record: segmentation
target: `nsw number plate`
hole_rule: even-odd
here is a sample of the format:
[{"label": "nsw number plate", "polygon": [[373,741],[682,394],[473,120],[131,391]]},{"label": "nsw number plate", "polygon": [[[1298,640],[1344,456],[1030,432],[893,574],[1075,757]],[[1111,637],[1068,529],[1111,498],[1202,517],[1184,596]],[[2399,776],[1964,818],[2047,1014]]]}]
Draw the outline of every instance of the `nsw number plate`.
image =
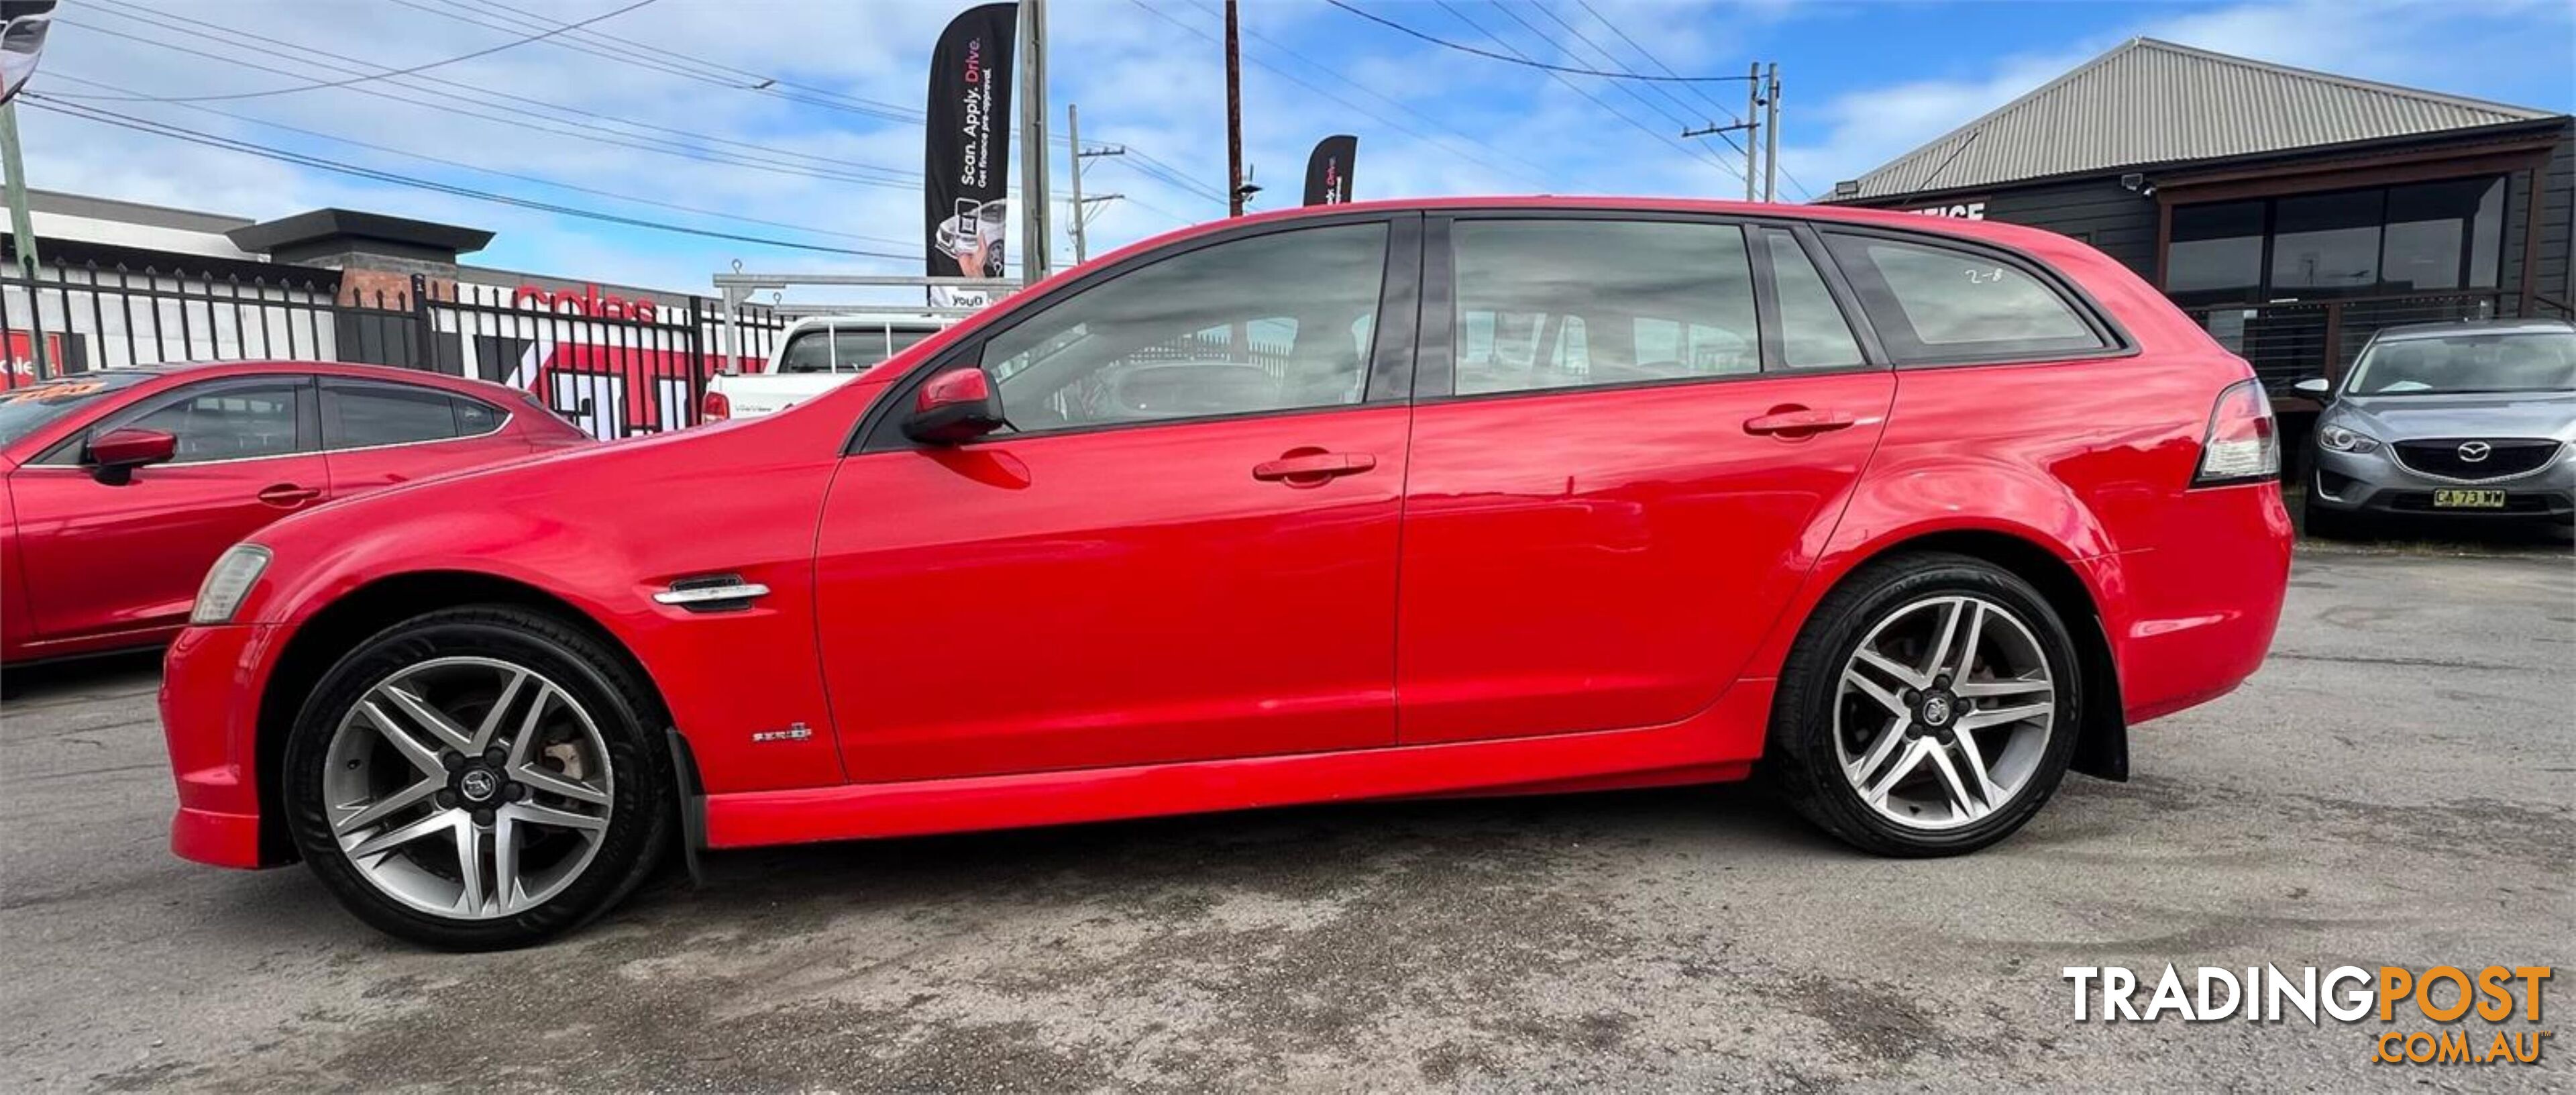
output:
[{"label": "nsw number plate", "polygon": [[2433,492],[2433,507],[2439,508],[2501,509],[2506,505],[2506,493],[2501,490],[2477,489],[2439,489]]}]

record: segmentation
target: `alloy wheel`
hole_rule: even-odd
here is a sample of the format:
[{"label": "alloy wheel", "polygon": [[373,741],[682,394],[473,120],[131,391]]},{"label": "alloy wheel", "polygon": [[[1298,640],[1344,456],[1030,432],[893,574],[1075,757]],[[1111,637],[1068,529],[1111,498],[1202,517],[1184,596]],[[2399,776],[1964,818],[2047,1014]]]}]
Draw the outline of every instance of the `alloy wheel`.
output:
[{"label": "alloy wheel", "polygon": [[1865,806],[1897,825],[1920,830],[1947,830],[1977,823],[2011,801],[2039,773],[2054,727],[2059,695],[2042,648],[2028,625],[2003,604],[1974,595],[1945,595],[1910,602],[1887,614],[1864,636],[1842,669],[1835,705],[1834,738],[1839,767]]},{"label": "alloy wheel", "polygon": [[380,892],[413,909],[445,918],[487,920],[526,912],[558,894],[587,869],[608,829],[615,791],[608,749],[593,717],[567,690],[529,668],[491,657],[439,657],[406,667],[373,686],[343,715],[326,749],[323,788],[331,835],[358,873]]}]

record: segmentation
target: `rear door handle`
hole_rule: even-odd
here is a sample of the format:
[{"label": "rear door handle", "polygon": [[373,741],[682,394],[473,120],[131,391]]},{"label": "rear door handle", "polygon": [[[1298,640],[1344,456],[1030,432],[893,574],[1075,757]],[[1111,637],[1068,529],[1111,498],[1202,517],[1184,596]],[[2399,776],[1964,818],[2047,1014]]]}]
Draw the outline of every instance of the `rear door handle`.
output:
[{"label": "rear door handle", "polygon": [[1318,486],[1334,477],[1362,473],[1374,468],[1376,461],[1372,454],[1307,453],[1288,456],[1254,465],[1251,473],[1256,480],[1282,482],[1293,487],[1307,487]]},{"label": "rear door handle", "polygon": [[1847,412],[1800,409],[1783,409],[1747,420],[1743,427],[1748,434],[1796,438],[1850,427],[1856,423],[1856,418]]},{"label": "rear door handle", "polygon": [[257,496],[260,501],[271,505],[289,508],[299,506],[316,498],[322,493],[320,489],[285,483],[270,486],[259,491]]}]

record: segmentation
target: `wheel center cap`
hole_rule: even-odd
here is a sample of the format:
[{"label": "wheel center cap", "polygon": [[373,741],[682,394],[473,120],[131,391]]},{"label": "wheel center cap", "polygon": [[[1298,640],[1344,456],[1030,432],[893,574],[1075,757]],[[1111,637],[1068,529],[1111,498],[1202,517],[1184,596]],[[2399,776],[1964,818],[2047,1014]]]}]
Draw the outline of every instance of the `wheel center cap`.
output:
[{"label": "wheel center cap", "polygon": [[1932,727],[1943,727],[1951,721],[1954,712],[1952,700],[1944,695],[1934,694],[1926,697],[1922,701],[1919,716],[1923,723]]},{"label": "wheel center cap", "polygon": [[500,778],[488,769],[476,768],[464,773],[459,779],[457,788],[460,795],[468,801],[479,803],[490,800],[500,789]]}]

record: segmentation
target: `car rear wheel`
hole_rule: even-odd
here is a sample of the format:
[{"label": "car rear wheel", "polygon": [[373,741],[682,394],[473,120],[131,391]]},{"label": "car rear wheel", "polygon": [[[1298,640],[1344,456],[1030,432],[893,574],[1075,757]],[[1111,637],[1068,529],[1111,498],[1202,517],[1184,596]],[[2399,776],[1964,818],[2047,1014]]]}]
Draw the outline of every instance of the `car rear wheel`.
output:
[{"label": "car rear wheel", "polygon": [[1919,553],[1871,563],[1823,600],[1802,632],[1783,673],[1771,724],[1771,777],[1794,806],[1824,829],[1865,851],[1898,856],[1949,855],[1976,850],[2007,837],[2037,813],[2060,782],[2074,750],[2083,681],[2067,630],[2049,603],[2022,578],[1979,559],[1944,553]]},{"label": "car rear wheel", "polygon": [[528,944],[596,917],[632,890],[659,860],[672,832],[668,765],[650,732],[658,706],[637,676],[597,638],[552,616],[504,605],[438,611],[407,620],[369,639],[327,673],[304,707],[287,745],[283,780],[289,829],[303,857],[345,906],[381,931],[447,949],[491,949]]}]

